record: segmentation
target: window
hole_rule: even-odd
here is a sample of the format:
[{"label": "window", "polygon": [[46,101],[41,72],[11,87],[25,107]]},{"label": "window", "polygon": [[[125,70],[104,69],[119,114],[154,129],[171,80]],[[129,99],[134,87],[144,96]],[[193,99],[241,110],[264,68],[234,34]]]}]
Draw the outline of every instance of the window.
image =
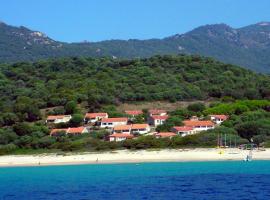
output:
[{"label": "window", "polygon": [[108,123],[108,125],[113,125],[113,123]]}]

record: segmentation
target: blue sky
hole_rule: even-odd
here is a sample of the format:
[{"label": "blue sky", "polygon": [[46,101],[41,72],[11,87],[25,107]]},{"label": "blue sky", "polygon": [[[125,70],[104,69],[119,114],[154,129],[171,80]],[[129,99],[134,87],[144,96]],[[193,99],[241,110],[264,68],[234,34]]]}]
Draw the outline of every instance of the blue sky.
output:
[{"label": "blue sky", "polygon": [[217,23],[226,23],[236,28],[262,21],[270,21],[270,0],[42,0],[2,0],[0,7],[0,20],[8,24],[18,26],[23,25],[31,29],[41,31],[45,33],[50,37],[56,40],[68,42],[76,42],[85,40],[92,41],[97,41],[109,39],[128,39],[133,38],[137,39],[160,38],[172,35],[178,33],[183,33],[201,25]]}]

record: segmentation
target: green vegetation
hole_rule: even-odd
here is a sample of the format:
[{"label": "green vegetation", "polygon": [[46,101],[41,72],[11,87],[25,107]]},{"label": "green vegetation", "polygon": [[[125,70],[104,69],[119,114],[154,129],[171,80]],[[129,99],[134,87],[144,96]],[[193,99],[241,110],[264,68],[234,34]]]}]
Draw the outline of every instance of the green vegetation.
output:
[{"label": "green vegetation", "polygon": [[[221,63],[209,58],[178,55],[180,56],[156,56],[148,59],[120,60],[105,58],[98,59],[90,58],[74,58],[56,59],[31,63],[23,62],[9,65],[5,64],[0,65],[0,154],[23,151],[21,149],[56,149],[66,151],[111,149],[116,148],[153,148],[189,146],[214,146],[216,142],[213,136],[219,131],[227,130],[229,135],[238,133],[242,138],[259,143],[268,142],[269,136],[269,116],[270,104],[268,99],[270,95],[270,78],[266,75],[260,75],[244,69],[230,65]],[[125,102],[165,100],[163,101],[199,100],[211,99],[216,102],[207,107],[201,103],[192,104],[185,108],[180,108],[170,113],[170,117],[165,124],[156,129],[160,131],[169,131],[174,125],[182,125],[182,120],[195,115],[204,117],[210,114],[227,114],[231,115],[230,119],[223,124],[223,128],[193,136],[171,140],[165,139],[155,139],[151,142],[148,136],[116,144],[99,140],[106,137],[108,133],[99,131],[81,136],[72,137],[61,134],[56,139],[49,136],[49,130],[44,124],[44,118],[46,114],[72,114],[70,123],[57,125],[57,128],[82,125],[82,118],[85,111],[97,111],[108,112],[110,117],[127,116],[117,111],[114,106]],[[146,118],[146,110],[144,114],[135,118],[135,122],[142,123]],[[205,141],[204,137],[213,139]]]}]

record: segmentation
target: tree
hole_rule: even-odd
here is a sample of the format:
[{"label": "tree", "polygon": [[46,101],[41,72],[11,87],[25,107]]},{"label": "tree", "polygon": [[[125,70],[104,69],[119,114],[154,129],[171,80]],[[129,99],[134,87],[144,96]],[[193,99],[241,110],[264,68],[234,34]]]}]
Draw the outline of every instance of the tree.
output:
[{"label": "tree", "polygon": [[263,120],[260,120],[256,121],[250,121],[244,122],[236,126],[236,129],[238,133],[242,138],[246,138],[247,139],[251,142],[252,142],[253,137],[257,135],[270,135],[270,121]]},{"label": "tree", "polygon": [[3,115],[3,119],[4,125],[9,126],[13,125],[14,124],[19,121],[19,120],[16,114],[12,113],[4,113]]},{"label": "tree", "polygon": [[71,125],[69,126],[77,127],[81,125],[83,121],[83,116],[80,114],[74,114],[71,119],[69,123]]},{"label": "tree", "polygon": [[74,114],[75,113],[77,109],[77,105],[75,101],[71,101],[67,102],[65,106],[65,110],[66,114]]},{"label": "tree", "polygon": [[202,103],[194,103],[192,104],[191,104],[186,108],[190,111],[197,112],[201,112],[205,110],[205,105]]},{"label": "tree", "polygon": [[18,123],[13,126],[13,129],[16,134],[20,136],[29,135],[30,135],[32,131],[32,127],[30,126],[31,125],[25,122],[21,122],[23,123]]}]

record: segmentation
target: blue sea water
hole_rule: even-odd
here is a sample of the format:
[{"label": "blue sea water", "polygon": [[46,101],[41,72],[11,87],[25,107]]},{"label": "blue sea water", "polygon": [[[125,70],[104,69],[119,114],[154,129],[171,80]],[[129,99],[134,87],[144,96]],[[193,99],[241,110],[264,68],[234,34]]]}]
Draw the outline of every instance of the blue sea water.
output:
[{"label": "blue sea water", "polygon": [[24,200],[41,199],[70,200],[74,199],[78,200],[89,199],[118,199],[122,200],[129,199],[163,199],[222,200],[251,200],[270,200],[270,161],[262,161],[242,162],[230,161],[228,162],[190,162],[168,163],[117,164],[91,165],[55,166],[0,168],[0,199],[13,199]]}]

